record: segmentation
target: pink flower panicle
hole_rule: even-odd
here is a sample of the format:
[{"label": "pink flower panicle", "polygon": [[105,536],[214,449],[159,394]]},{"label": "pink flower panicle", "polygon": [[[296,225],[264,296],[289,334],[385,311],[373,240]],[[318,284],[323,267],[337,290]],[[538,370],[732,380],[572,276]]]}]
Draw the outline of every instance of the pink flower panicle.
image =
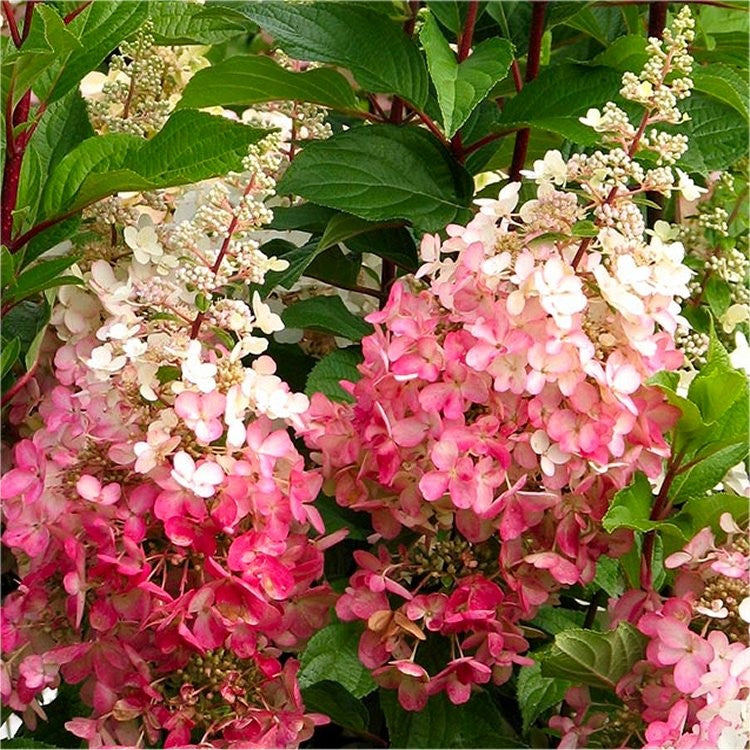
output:
[{"label": "pink flower panicle", "polygon": [[[240,358],[263,352],[268,340],[254,334],[278,331],[282,322],[255,293],[252,307],[211,296],[234,278],[260,283],[266,271],[286,266],[252,250],[248,234],[270,219],[261,199],[272,186],[278,159],[260,144],[250,155],[246,174],[231,178],[245,188],[239,203],[231,204],[226,186],[214,185],[211,195],[223,205],[220,213],[197,212],[195,222],[165,221],[158,236],[146,220],[151,254],[94,261],[84,273],[82,286],[62,288],[52,316],[54,335],[39,369],[38,388],[27,389],[28,406],[14,405],[14,417],[25,437],[15,445],[12,465],[0,481],[4,526],[2,541],[14,554],[21,586],[5,598],[2,610],[2,701],[32,724],[42,712],[37,699],[44,689],[64,682],[77,686],[92,715],[73,719],[66,727],[93,746],[185,745],[295,747],[326,717],[305,713],[296,680],[297,662],[288,656],[325,624],[335,596],[323,579],[323,550],[330,542],[314,503],[322,482],[320,472],[307,469],[288,432],[309,405],[304,394],[294,394],[275,373],[275,362],[263,355],[246,367]],[[164,263],[158,238],[200,249],[194,264]],[[200,217],[230,224],[229,254],[222,256],[216,229],[202,226]],[[211,302],[205,327],[195,315],[198,290]]]},{"label": "pink flower panicle", "polygon": [[[663,436],[680,415],[647,380],[655,371],[681,364],[669,331],[675,307],[671,297],[652,293],[637,314],[619,308],[598,286],[591,262],[578,276],[569,266],[569,243],[547,239],[511,215],[517,196],[500,195],[506,217],[498,227],[493,217],[481,212],[465,227],[450,225],[446,242],[425,237],[425,283],[407,279],[396,281],[384,309],[369,316],[377,331],[362,341],[361,380],[345,385],[355,403],[335,403],[319,393],[313,396],[305,430],[323,470],[326,489],[341,505],[370,513],[375,530],[384,541],[372,556],[356,558],[360,568],[337,607],[339,617],[368,623],[359,648],[363,661],[383,684],[398,685],[403,705],[413,708],[423,704],[424,696],[444,689],[455,703],[467,700],[469,685],[504,681],[527,646],[517,627],[564,586],[592,581],[598,556],[627,551],[633,536],[625,530],[606,535],[600,523],[615,492],[626,485],[637,468],[655,478],[669,449]],[[430,678],[403,666],[431,635],[450,640],[453,657],[442,672]],[[388,551],[388,541],[403,541],[397,553]]]},{"label": "pink flower panicle", "polygon": [[630,673],[620,680],[616,691],[628,707],[646,723],[640,727],[647,748],[743,748],[749,741],[747,708],[750,697],[750,648],[748,642],[750,615],[750,549],[746,530],[741,530],[729,514],[723,514],[720,525],[727,539],[718,545],[710,528],[703,529],[681,551],[669,556],[665,561],[667,568],[679,568],[673,589],[674,595],[663,600],[657,596],[622,597],[639,601],[626,615],[624,608],[612,601],[614,618],[627,617],[649,638],[644,660],[637,662]]}]

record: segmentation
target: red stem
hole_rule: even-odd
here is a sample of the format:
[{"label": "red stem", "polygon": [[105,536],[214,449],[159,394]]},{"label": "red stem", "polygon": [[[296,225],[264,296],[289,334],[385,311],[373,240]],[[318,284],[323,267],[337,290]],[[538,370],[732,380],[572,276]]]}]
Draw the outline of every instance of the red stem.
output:
[{"label": "red stem", "polygon": [[[465,60],[470,54],[473,38],[474,29],[476,22],[478,10],[478,0],[470,0],[468,6],[466,22],[460,35],[457,55],[457,59],[459,64]],[[459,163],[463,163],[466,155],[461,136],[460,131],[455,133],[450,142],[450,147],[456,158]]]},{"label": "red stem", "polygon": [[63,21],[67,25],[70,23],[91,4],[94,0],[87,0],[64,17]]},{"label": "red stem", "polygon": [[[663,0],[652,0],[649,6],[648,29],[648,36],[661,39],[666,25],[668,3]],[[663,215],[665,199],[663,195],[655,191],[647,191],[646,198],[655,205],[647,205],[646,209],[647,221],[647,226],[653,227],[658,220],[662,219]]]},{"label": "red stem", "polygon": [[430,117],[417,109],[417,115],[419,118],[428,128],[446,147],[450,147],[451,145],[447,140],[444,135]]},{"label": "red stem", "polygon": [[[628,150],[628,156],[632,158],[637,150],[641,139],[649,121],[649,110],[645,110],[637,131],[631,144]],[[580,261],[584,253],[594,239],[588,236],[581,242],[572,262],[573,269],[575,269]],[[617,188],[613,187],[610,191],[602,205],[611,205],[617,194]]]},{"label": "red stem", "polygon": [[521,91],[523,87],[523,82],[519,65],[518,61],[515,57],[511,65],[511,69],[513,77],[515,87],[517,92]]},{"label": "red stem", "polygon": [[[405,22],[403,26],[403,31],[410,38],[413,34],[416,22],[417,13],[420,6],[420,0],[409,0],[410,16]],[[404,101],[398,96],[394,96],[392,102],[390,112],[390,121],[395,124],[401,124],[403,119],[404,107]]]},{"label": "red stem", "polygon": [[[46,103],[42,102],[37,109],[36,118],[16,140],[12,136],[13,128],[27,121],[31,97],[31,92],[27,91],[18,103],[14,112],[10,115],[10,106],[6,111],[6,131],[9,135],[6,151],[6,159],[3,170],[2,194],[3,198],[0,210],[0,239],[13,253],[21,245],[11,239],[13,226],[13,213],[16,207],[21,169],[26,148],[46,108]],[[12,89],[7,100],[12,103]],[[9,119],[11,126],[7,128]],[[58,219],[50,223],[57,223]]]},{"label": "red stem", "polygon": [[7,21],[11,37],[15,47],[19,49],[22,43],[22,39],[19,32],[14,13],[13,8],[9,0],[2,0],[2,9]]},{"label": "red stem", "polygon": [[[227,230],[227,234],[223,241],[219,252],[211,270],[214,275],[219,271],[221,264],[228,250],[233,235],[239,222],[240,206],[238,205],[233,215]],[[190,339],[197,339],[200,330],[202,322],[205,316],[205,312],[199,312],[192,324],[190,335]],[[254,185],[254,179],[250,179],[243,193],[243,200],[249,193]]]},{"label": "red stem", "polygon": [[25,42],[30,32],[33,15],[34,6],[38,0],[28,0],[25,10],[23,31],[21,37],[21,43]]},{"label": "red stem", "polygon": [[463,156],[465,157],[477,150],[488,144],[505,136],[514,131],[515,130],[510,130],[498,131],[487,135],[467,146],[463,150]]},{"label": "red stem", "polygon": [[5,406],[30,380],[34,375],[38,366],[38,362],[35,362],[30,369],[21,376],[14,384],[2,397],[0,401],[0,406]]},{"label": "red stem", "polygon": [[[544,21],[547,1],[537,0],[533,5],[525,81],[530,82],[537,76],[540,66],[542,38],[544,31]],[[523,129],[517,133],[510,171],[510,180],[515,181],[520,180],[520,173],[525,163],[530,133],[530,129]]]},{"label": "red stem", "polygon": [[[684,453],[684,449],[670,460],[666,473],[649,518],[655,521],[663,520],[671,505],[668,497],[668,493],[675,478],[680,472],[680,466]],[[650,590],[652,586],[652,575],[653,553],[656,533],[653,529],[645,534],[641,555],[641,587],[645,590]]]},{"label": "red stem", "polygon": [[457,55],[459,63],[466,59],[469,55],[472,45],[474,29],[476,23],[478,8],[478,0],[470,0],[468,7],[466,21],[460,38],[460,42]]},{"label": "red stem", "polygon": [[649,37],[656,37],[661,39],[666,23],[668,4],[667,0],[652,0],[649,5],[648,34]]},{"label": "red stem", "polygon": [[367,97],[376,114],[385,121],[387,118],[386,113],[379,104],[376,99],[376,95],[371,94]]}]

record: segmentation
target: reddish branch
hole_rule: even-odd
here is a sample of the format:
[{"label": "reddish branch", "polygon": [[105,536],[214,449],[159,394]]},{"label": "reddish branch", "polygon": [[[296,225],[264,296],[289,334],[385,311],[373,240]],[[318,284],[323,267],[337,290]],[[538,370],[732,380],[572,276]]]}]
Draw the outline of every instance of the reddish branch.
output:
[{"label": "reddish branch", "polygon": [[442,143],[448,147],[450,145],[443,134],[432,119],[427,115],[420,111],[415,112],[419,118],[428,128]]},{"label": "reddish branch", "polygon": [[474,29],[476,23],[478,8],[478,0],[470,0],[468,4],[467,16],[465,24],[460,37],[459,46],[457,55],[459,63],[466,59],[469,55],[472,45]]},{"label": "reddish branch", "polygon": [[[653,507],[650,517],[651,521],[659,521],[665,518],[671,507],[671,502],[668,496],[672,483],[679,473],[687,467],[681,467],[684,450],[673,457],[670,461],[663,481]],[[644,590],[650,590],[652,586],[652,573],[653,555],[655,540],[655,531],[648,531],[644,537],[641,558],[641,570],[640,574],[641,586]]]},{"label": "reddish branch", "polygon": [[[649,6],[648,29],[648,36],[661,39],[666,25],[668,3],[663,0],[653,0]],[[653,227],[656,221],[661,219],[663,215],[664,196],[656,191],[650,191],[646,193],[647,199],[656,205],[647,205],[647,225]]]},{"label": "reddish branch", "polygon": [[[545,12],[547,3],[542,0],[537,0],[533,4],[525,80],[528,83],[536,78],[540,65],[542,39],[544,32],[544,24]],[[511,180],[516,181],[520,179],[520,173],[524,166],[527,153],[530,134],[530,130],[526,128],[517,132],[510,172]]]},{"label": "reddish branch", "polygon": [[519,64],[517,59],[514,58],[511,65],[511,69],[515,87],[517,92],[521,91],[523,87],[523,82]]},{"label": "reddish branch", "polygon": [[[236,230],[240,219],[240,212],[241,201],[234,213],[228,227],[227,232],[215,261],[211,268],[211,272],[215,275],[218,273],[222,263],[228,251],[232,237]],[[197,339],[206,312],[201,311],[197,315],[192,324],[190,335],[191,339]],[[254,178],[251,178],[243,193],[243,200],[250,192],[254,186]]]},{"label": "reddish branch", "polygon": [[[13,225],[13,214],[17,205],[19,184],[24,155],[29,142],[46,108],[46,102],[41,102],[36,109],[34,121],[28,124],[24,131],[15,138],[14,129],[28,123],[31,105],[32,90],[25,91],[14,108],[14,85],[11,79],[10,89],[7,95],[5,116],[7,141],[5,162],[3,166],[2,191],[2,206],[0,210],[0,240],[14,252],[34,236],[58,221],[63,217],[36,226],[14,241],[12,237]],[[23,31],[19,33],[12,6],[8,0],[2,0],[2,10],[7,21],[11,36],[16,47],[20,47],[29,35],[33,18],[33,10],[39,0],[30,0],[26,6]],[[65,24],[69,23],[92,3],[88,0],[76,8],[63,19]]]},{"label": "reddish branch", "polygon": [[22,45],[22,40],[20,35],[12,6],[9,0],[2,0],[2,9],[6,19],[11,37],[15,47],[18,48]]},{"label": "reddish branch", "polygon": [[465,157],[486,145],[494,141],[502,138],[512,132],[516,132],[515,128],[494,132],[487,135],[467,146],[463,150],[463,156]]},{"label": "reddish branch", "polygon": [[21,36],[21,45],[28,38],[31,28],[31,22],[32,24],[34,5],[40,0],[28,0],[27,4],[25,8],[23,30]]},{"label": "reddish branch", "polygon": [[38,364],[36,361],[30,369],[26,372],[2,395],[2,399],[0,399],[0,406],[4,406],[11,401],[14,396],[29,382],[36,372]]},{"label": "reddish branch", "polygon": [[64,22],[66,25],[70,23],[82,12],[91,4],[93,0],[87,0],[64,17]]}]

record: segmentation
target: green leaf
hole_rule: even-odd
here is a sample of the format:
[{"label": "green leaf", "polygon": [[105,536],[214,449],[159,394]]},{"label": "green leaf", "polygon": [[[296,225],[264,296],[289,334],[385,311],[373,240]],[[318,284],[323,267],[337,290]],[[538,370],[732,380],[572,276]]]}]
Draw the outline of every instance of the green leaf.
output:
[{"label": "green leaf", "polygon": [[578,121],[592,107],[601,107],[602,103],[612,99],[618,94],[621,82],[618,72],[606,67],[593,67],[582,65],[565,64],[553,66],[541,72],[536,79],[524,85],[523,89],[506,104],[496,129],[503,130],[510,128],[528,127],[551,131],[580,144],[591,145],[598,143],[599,135]]},{"label": "green leaf", "polygon": [[[262,298],[266,297],[273,289],[280,285],[289,290],[303,274],[318,254],[316,244],[309,243],[298,248],[283,240],[272,240],[261,247],[262,251],[268,256],[274,255],[278,257],[282,257],[289,262],[289,266],[286,270],[266,274],[264,284],[258,288]],[[277,250],[276,246],[280,247],[284,245],[290,245],[286,250]]]},{"label": "green leaf", "polygon": [[332,216],[328,222],[321,238],[318,244],[318,250],[322,251],[337,244],[344,242],[350,238],[366,232],[372,231],[378,228],[386,225],[371,222],[351,214],[337,213]]},{"label": "green leaf", "polygon": [[3,748],[8,748],[8,750],[14,750],[37,749],[44,750],[48,748],[55,750],[56,746],[37,741],[37,740],[32,737],[16,737],[11,739],[6,739],[2,741]]},{"label": "green leaf", "polygon": [[409,273],[416,271],[419,265],[415,243],[411,233],[403,227],[377,229],[350,237],[345,242],[347,248],[356,253],[369,253],[390,261]]},{"label": "green leaf", "polygon": [[192,110],[179,110],[172,115],[159,133],[148,141],[125,134],[109,134],[87,139],[63,158],[50,175],[43,198],[44,216],[49,217],[79,209],[103,197],[122,191],[136,190],[141,191],[195,182],[238,169],[249,145],[260,140],[268,131],[246,126],[223,118]]},{"label": "green leaf", "polygon": [[721,529],[719,523],[722,514],[728,512],[738,524],[742,525],[747,522],[748,514],[748,498],[726,493],[717,493],[700,497],[690,498],[681,508],[679,513],[674,516],[672,520],[685,529],[686,537],[691,539],[703,528],[710,527],[719,538],[725,534]]},{"label": "green leaf", "polygon": [[584,617],[583,612],[568,610],[561,607],[546,606],[542,606],[530,624],[534,626],[540,628],[553,635],[568,629],[582,625]]},{"label": "green leaf", "polygon": [[39,262],[19,275],[16,281],[16,285],[8,297],[15,300],[23,299],[51,287],[65,283],[81,283],[82,280],[75,276],[61,276],[61,272],[68,268],[78,259],[72,256],[65,256],[45,261]]},{"label": "green leaf", "polygon": [[357,732],[362,732],[367,730],[369,719],[369,713],[364,704],[339,683],[329,680],[325,680],[314,684],[302,690],[302,696],[306,711],[318,712],[329,716],[333,722],[347,729]]},{"label": "green leaf", "polygon": [[725,169],[733,164],[746,154],[748,137],[748,124],[746,118],[734,108],[702,92],[694,92],[682,108],[691,119],[681,125],[668,128],[687,135],[689,142],[688,150],[676,165],[690,171],[695,171],[705,175],[712,171]]},{"label": "green leaf", "polygon": [[[539,716],[562,701],[571,683],[561,679],[543,676],[541,672],[541,663],[535,660],[535,664],[531,666],[525,666],[520,668],[516,685],[516,694],[522,717],[524,732],[528,731],[529,728]],[[529,654],[533,659],[535,654]]]},{"label": "green leaf", "polygon": [[650,520],[650,516],[654,499],[649,481],[642,472],[636,472],[633,482],[627,487],[617,492],[607,512],[602,521],[603,528],[610,533],[619,528],[626,528],[644,532],[658,529],[662,531],[682,536],[680,529],[670,522]]},{"label": "green leaf", "polygon": [[[30,228],[34,223],[45,183],[50,173],[66,154],[81,142],[94,135],[85,105],[79,91],[73,90],[64,97],[52,104],[42,118],[26,149],[19,186],[18,207],[26,212],[23,223],[24,228]],[[27,252],[24,259],[28,263],[35,258]]]},{"label": "green leaf", "polygon": [[320,296],[312,298],[301,300],[287,307],[282,314],[282,320],[287,328],[315,329],[347,338],[352,341],[358,341],[363,337],[373,332],[372,326],[348,310],[339,296]]},{"label": "green leaf", "polygon": [[300,670],[298,676],[299,686],[303,689],[323,680],[331,680],[339,683],[356,698],[361,698],[374,690],[375,686],[369,670],[362,665],[358,657],[358,646],[362,628],[360,624],[339,622],[328,626],[314,634],[300,658]]},{"label": "green leaf", "polygon": [[355,383],[361,376],[356,366],[362,361],[362,355],[357,346],[344,349],[339,349],[331,353],[319,361],[313,368],[308,377],[305,392],[309,397],[316,392],[321,392],[330,398],[339,401],[353,401],[352,397],[342,389],[339,383],[343,380]]},{"label": "green leaf", "polygon": [[572,234],[576,237],[597,237],[599,230],[592,220],[583,220],[575,223],[572,228]]},{"label": "green leaf", "polygon": [[[94,69],[116,48],[121,41],[136,31],[148,17],[149,2],[121,2],[117,0],[98,0],[89,5],[66,26],[62,26],[62,20],[58,18],[63,31],[78,40],[75,46],[65,54],[57,56],[55,65],[37,79],[34,89],[39,98],[51,103],[62,97],[77,86],[85,74]],[[61,30],[56,27],[55,34],[58,41],[63,39]],[[35,14],[41,11],[44,6],[35,8]]]},{"label": "green leaf", "polygon": [[732,291],[727,282],[717,276],[713,275],[709,277],[704,286],[704,296],[715,316],[719,318],[726,312],[732,301]]},{"label": "green leaf", "polygon": [[428,88],[427,71],[416,44],[403,31],[400,23],[357,3],[328,2],[294,3],[267,0],[259,3],[245,3],[234,7],[271,34],[282,49],[294,58],[330,63],[348,68],[361,86],[371,92],[397,94],[421,109],[427,100]]},{"label": "green leaf", "polygon": [[628,35],[615,40],[602,52],[592,59],[592,64],[610,67],[621,72],[630,71],[639,71],[648,59],[646,48],[647,40],[641,35]]},{"label": "green leaf", "polygon": [[[696,39],[695,45],[691,45],[691,53],[698,63],[713,65],[719,61],[745,70],[748,64],[748,44],[749,38],[747,29],[743,31],[733,31],[725,33],[712,33],[711,37],[706,37],[702,40]],[[701,40],[706,45],[701,44]]]},{"label": "green leaf", "polygon": [[706,33],[719,33],[733,31],[739,31],[747,33],[750,20],[748,17],[747,6],[743,3],[738,3],[733,7],[724,7],[702,6],[700,10],[699,21],[701,26]]},{"label": "green leaf", "polygon": [[182,371],[177,366],[169,365],[161,365],[156,372],[156,376],[160,384],[164,385],[165,384],[179,379]]},{"label": "green leaf", "polygon": [[691,75],[695,90],[700,91],[731,106],[747,120],[749,118],[748,103],[749,93],[747,76],[739,73],[734,69],[721,63],[715,63],[708,66],[697,66]]},{"label": "green leaf", "polygon": [[392,261],[408,272],[414,272],[418,265],[415,243],[409,232],[403,226],[395,226],[390,222],[370,222],[350,214],[337,213],[330,217],[318,246],[319,251],[343,242],[349,250],[359,253],[367,252]]},{"label": "green leaf", "polygon": [[430,10],[430,14],[436,18],[443,26],[455,34],[458,34],[462,28],[465,21],[466,12],[468,4],[464,3],[459,0],[427,0],[427,6]]},{"label": "green leaf", "polygon": [[459,64],[433,17],[428,15],[419,36],[426,52],[429,71],[436,90],[445,132],[451,138],[466,121],[473,110],[487,95],[493,86],[507,75],[513,56],[513,46],[506,40],[495,38],[478,43],[468,58]]},{"label": "green leaf", "polygon": [[41,301],[26,300],[17,304],[3,316],[2,321],[3,335],[8,338],[17,337],[21,342],[22,350],[27,351],[31,348],[33,343],[39,332],[43,330],[49,320],[50,306],[45,298]]},{"label": "green leaf", "polygon": [[3,342],[2,349],[0,353],[0,378],[4,378],[18,359],[21,349],[21,343],[18,338],[14,338],[9,341]]},{"label": "green leaf", "polygon": [[594,580],[594,584],[602,589],[611,597],[617,597],[621,596],[625,588],[625,581],[618,560],[605,556],[601,556],[597,562]]},{"label": "green leaf", "polygon": [[62,19],[52,8],[45,5],[39,5],[34,12],[36,23],[32,25],[29,35],[20,50],[11,52],[3,62],[3,66],[7,69],[12,69],[13,85],[13,104],[30,88],[35,92],[40,99],[45,99],[47,91],[43,86],[43,82],[50,80],[50,76],[59,75],[61,66],[73,51],[82,49],[80,42],[65,26]]},{"label": "green leaf", "polygon": [[410,221],[422,231],[436,231],[451,222],[466,219],[473,192],[473,183],[467,172],[457,164],[434,136],[422,129],[383,124],[355,128],[326,140],[309,144],[296,157],[279,184],[278,192],[297,194],[317,203],[375,221],[402,219]]},{"label": "green leaf", "polygon": [[312,203],[305,203],[286,207],[274,207],[273,212],[274,216],[269,229],[286,230],[296,229],[317,234],[323,233],[328,223],[334,215],[338,215],[332,209]]},{"label": "green leaf", "polygon": [[556,635],[554,643],[542,662],[541,674],[545,676],[567,678],[575,684],[607,689],[613,692],[619,679],[629,672],[635,662],[643,658],[647,638],[629,623],[620,623],[616,629],[605,633],[579,628],[564,631]]},{"label": "green leaf", "polygon": [[513,735],[513,731],[486,692],[477,693],[465,704],[458,706],[451,703],[443,693],[431,697],[423,710],[419,712],[406,711],[399,705],[396,691],[380,690],[380,699],[388,728],[391,748],[511,748],[525,746]]},{"label": "green leaf", "polygon": [[24,364],[27,371],[31,370],[36,364],[39,358],[42,344],[46,334],[51,312],[51,308],[46,299],[42,304],[42,308],[46,313],[43,318],[39,321],[39,328],[29,345],[24,356]]},{"label": "green leaf", "polygon": [[342,75],[332,69],[320,68],[298,73],[287,70],[270,57],[261,55],[242,55],[225,60],[211,67],[200,70],[191,78],[183,92],[179,107],[201,108],[216,105],[237,105],[248,106],[255,103],[282,100],[293,100],[316,103],[336,109],[355,109],[357,105],[354,93],[350,85]]},{"label": "green leaf", "polygon": [[22,256],[22,265],[27,265],[36,259],[56,245],[72,237],[78,229],[81,223],[81,214],[76,214],[49,227],[38,234],[29,241],[22,252],[16,255]]},{"label": "green leaf", "polygon": [[688,398],[698,406],[705,422],[719,421],[722,416],[743,394],[743,387],[748,383],[744,374],[732,368],[728,354],[716,336],[715,332],[711,329],[709,347],[706,363],[696,377],[691,381],[688,391]]},{"label": "green leaf", "polygon": [[233,18],[227,12],[215,13],[211,8],[200,4],[187,2],[165,2],[161,1],[151,14],[155,44],[165,45],[216,44],[237,36],[243,31],[244,21],[241,16]]},{"label": "green leaf", "polygon": [[679,383],[680,377],[678,372],[665,370],[658,372],[647,380],[647,385],[656,385],[672,391],[675,391]]},{"label": "green leaf", "polygon": [[605,47],[613,40],[613,26],[612,22],[613,18],[611,14],[606,12],[610,9],[602,8],[585,7],[573,16],[565,21],[566,25],[576,29],[582,31],[595,39]]},{"label": "green leaf", "polygon": [[711,443],[686,465],[677,475],[670,488],[669,494],[671,499],[676,502],[700,495],[714,488],[724,477],[728,471],[742,461],[748,454],[749,447],[745,438],[740,441],[727,444],[719,443]]},{"label": "green leaf", "polygon": [[0,288],[5,289],[15,286],[15,266],[13,257],[4,245],[0,250]]}]

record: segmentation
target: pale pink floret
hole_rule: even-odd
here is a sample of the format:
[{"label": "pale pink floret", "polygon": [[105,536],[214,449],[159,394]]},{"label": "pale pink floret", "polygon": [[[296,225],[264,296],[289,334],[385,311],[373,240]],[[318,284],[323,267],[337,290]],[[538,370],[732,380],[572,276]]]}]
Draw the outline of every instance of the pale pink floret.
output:
[{"label": "pale pink floret", "polygon": [[225,395],[217,391],[202,394],[191,391],[182,391],[175,400],[174,408],[177,415],[183,419],[189,428],[193,430],[199,442],[207,444],[212,442],[221,436],[225,430],[221,418],[224,413],[226,401]]},{"label": "pale pink floret", "polygon": [[204,461],[198,466],[191,456],[183,451],[174,454],[171,476],[177,483],[193,492],[200,497],[206,498],[215,495],[216,487],[224,481],[224,472],[218,464],[212,461]]}]

